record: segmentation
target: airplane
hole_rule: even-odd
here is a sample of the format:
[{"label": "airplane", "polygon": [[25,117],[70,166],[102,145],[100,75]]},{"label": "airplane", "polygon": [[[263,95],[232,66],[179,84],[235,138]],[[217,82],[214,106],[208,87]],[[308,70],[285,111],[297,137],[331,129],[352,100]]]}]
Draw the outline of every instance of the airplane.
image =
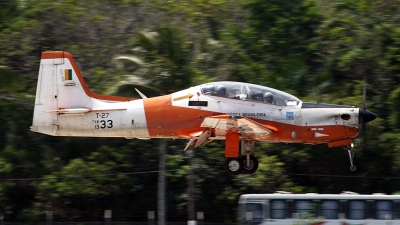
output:
[{"label": "airplane", "polygon": [[358,135],[360,126],[375,119],[377,115],[365,109],[352,106],[303,102],[295,96],[273,88],[248,83],[228,81],[213,82],[199,85],[167,95],[149,98],[137,90],[142,99],[112,96],[96,94],[89,90],[72,55],[64,51],[55,51],[51,52],[43,52],[41,56],[32,126],[31,131],[54,136],[97,137],[116,137],[146,139],[154,138],[189,139],[185,149],[201,147],[214,140],[225,140],[225,168],[229,175],[250,174],[256,172],[259,163],[255,155],[255,142],[320,144],[325,143],[329,148],[342,147],[349,152],[350,170],[356,170],[353,161],[354,156],[352,139]]}]

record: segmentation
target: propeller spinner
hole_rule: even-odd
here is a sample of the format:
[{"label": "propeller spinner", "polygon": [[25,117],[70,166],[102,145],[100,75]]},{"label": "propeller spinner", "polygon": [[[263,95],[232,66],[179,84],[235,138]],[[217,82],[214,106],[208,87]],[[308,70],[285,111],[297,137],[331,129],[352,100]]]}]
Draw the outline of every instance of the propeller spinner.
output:
[{"label": "propeller spinner", "polygon": [[362,125],[371,121],[372,121],[377,118],[377,115],[369,111],[364,109],[360,109],[359,112],[359,121],[360,125]]}]

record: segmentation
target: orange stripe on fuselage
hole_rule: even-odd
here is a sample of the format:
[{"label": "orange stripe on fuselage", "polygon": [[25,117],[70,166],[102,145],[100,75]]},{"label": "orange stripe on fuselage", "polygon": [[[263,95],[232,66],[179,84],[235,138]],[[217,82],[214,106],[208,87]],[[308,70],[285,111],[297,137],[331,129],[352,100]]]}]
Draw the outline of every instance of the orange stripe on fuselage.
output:
[{"label": "orange stripe on fuselage", "polygon": [[[347,127],[343,125],[334,125],[312,126],[297,126],[273,121],[269,121],[253,118],[251,119],[266,126],[277,127],[279,131],[274,132],[270,135],[260,140],[290,143],[295,143],[299,142],[303,143],[314,144],[327,143],[327,142],[345,139],[352,138],[356,137],[358,133],[358,127]],[[319,134],[325,135],[327,136],[315,137],[316,132]],[[295,132],[297,138],[293,138],[293,132]]]},{"label": "orange stripe on fuselage", "polygon": [[70,53],[62,51],[55,51],[53,52],[43,52],[41,56],[41,59],[49,59],[64,58],[68,58],[71,64],[82,87],[87,95],[93,98],[99,99],[101,100],[118,101],[120,101],[118,102],[135,100],[135,98],[120,97],[116,96],[103,95],[94,93],[87,87],[86,83],[83,78],[73,57]]},{"label": "orange stripe on fuselage", "polygon": [[171,105],[172,95],[163,96],[152,98],[148,98],[143,100],[148,130],[151,137],[170,137],[191,138],[190,134],[205,130],[205,128],[199,127],[206,116],[212,116],[213,112],[195,109],[180,107],[176,107]]},{"label": "orange stripe on fuselage", "polygon": [[[193,138],[191,134],[202,132],[206,129],[200,126],[204,118],[214,116],[221,112],[213,112],[204,110],[173,106],[171,104],[171,95],[157,97],[145,99],[143,100],[146,117],[147,126],[151,137],[182,138]],[[270,135],[256,140],[259,141],[271,141],[276,142],[299,143],[299,142],[313,144],[325,143],[331,141],[339,140],[356,137],[359,129],[352,127],[346,127],[342,125],[322,126],[315,127],[311,126],[298,126],[272,121],[262,120],[258,118],[250,118],[253,120],[269,128],[273,128],[274,132]],[[315,132],[328,135],[329,136],[315,137]],[[316,127],[316,131],[312,129]],[[293,132],[295,132],[295,139]]]}]

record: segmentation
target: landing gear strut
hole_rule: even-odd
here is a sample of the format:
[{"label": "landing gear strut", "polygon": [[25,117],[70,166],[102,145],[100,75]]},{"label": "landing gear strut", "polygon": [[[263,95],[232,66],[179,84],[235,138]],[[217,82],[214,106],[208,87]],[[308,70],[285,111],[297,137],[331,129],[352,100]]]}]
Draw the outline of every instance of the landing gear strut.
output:
[{"label": "landing gear strut", "polygon": [[352,148],[349,144],[348,146],[345,146],[344,149],[348,151],[350,163],[351,164],[350,169],[351,171],[355,171],[356,169],[356,167],[353,163],[354,155],[354,151],[353,153]]},{"label": "landing gear strut", "polygon": [[245,155],[247,156],[242,156],[243,164],[243,169],[242,173],[245,174],[251,174],[255,172],[258,168],[259,164],[257,158],[252,155]]},{"label": "landing gear strut", "polygon": [[254,156],[254,142],[245,140],[241,142],[241,151],[244,168],[242,173],[245,174],[251,174],[255,172],[258,168],[258,161]]}]

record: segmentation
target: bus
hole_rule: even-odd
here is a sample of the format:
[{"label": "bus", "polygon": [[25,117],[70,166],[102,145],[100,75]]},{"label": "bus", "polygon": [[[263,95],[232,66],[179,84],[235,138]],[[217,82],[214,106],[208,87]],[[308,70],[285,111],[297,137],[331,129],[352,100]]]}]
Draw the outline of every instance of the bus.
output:
[{"label": "bus", "polygon": [[388,195],[379,193],[370,195],[364,195],[351,192],[344,192],[340,194],[318,194],[314,193],[302,194],[294,194],[286,192],[279,192],[272,194],[247,194],[241,195],[239,199],[238,214],[239,223],[245,225],[304,225],[302,224],[312,225],[400,225],[400,195]]}]

